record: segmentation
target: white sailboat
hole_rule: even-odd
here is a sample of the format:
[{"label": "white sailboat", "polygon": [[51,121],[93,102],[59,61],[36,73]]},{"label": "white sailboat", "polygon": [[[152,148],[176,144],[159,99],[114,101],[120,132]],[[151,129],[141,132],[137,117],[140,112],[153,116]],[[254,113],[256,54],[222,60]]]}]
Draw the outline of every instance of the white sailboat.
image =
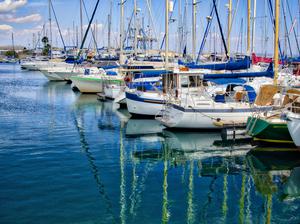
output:
[{"label": "white sailboat", "polygon": [[223,86],[208,86],[209,82],[205,81],[199,74],[190,72],[191,73],[186,72],[171,76],[166,76],[166,80],[162,81],[165,83],[173,83],[166,86],[165,89],[174,89],[168,93],[171,96],[164,109],[158,114],[157,118],[161,123],[170,128],[204,129],[221,129],[224,125],[229,126],[245,126],[248,117],[254,112],[259,111],[267,111],[272,108],[269,106],[258,106],[253,103],[256,95],[253,88],[245,84],[237,85],[233,88],[226,88],[222,90]]},{"label": "white sailboat", "polygon": [[291,109],[287,114],[287,124],[289,132],[293,140],[294,144],[298,147],[300,147],[300,93],[296,95],[293,94],[294,100],[294,101],[292,104]]},{"label": "white sailboat", "polygon": [[66,81],[70,80],[70,77],[75,76],[77,76],[85,74],[97,74],[100,72],[98,68],[96,67],[82,67],[71,65],[71,66],[67,64],[66,66],[61,65],[63,66],[49,68],[40,70],[49,81]]}]

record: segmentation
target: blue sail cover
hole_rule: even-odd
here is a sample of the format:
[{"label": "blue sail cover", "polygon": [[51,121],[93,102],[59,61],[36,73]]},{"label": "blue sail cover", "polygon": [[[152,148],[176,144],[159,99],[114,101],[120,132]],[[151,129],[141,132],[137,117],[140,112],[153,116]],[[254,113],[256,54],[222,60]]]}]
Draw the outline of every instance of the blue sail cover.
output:
[{"label": "blue sail cover", "polygon": [[227,73],[219,74],[221,73],[211,74],[205,74],[203,75],[203,79],[207,80],[208,79],[213,79],[230,78],[241,78],[258,77],[267,77],[272,78],[274,77],[273,64],[271,62],[267,70],[262,72],[243,72]]},{"label": "blue sail cover", "polygon": [[287,61],[289,63],[299,63],[300,61],[300,56],[298,57],[288,58]]},{"label": "blue sail cover", "polygon": [[162,82],[160,81],[156,82],[132,82],[127,84],[128,88],[133,89],[137,89],[145,91],[151,91],[158,90],[162,90]]},{"label": "blue sail cover", "polygon": [[239,70],[246,69],[250,68],[251,61],[249,56],[245,56],[245,58],[243,59],[235,60],[231,58],[229,61],[222,63],[211,63],[195,64],[194,62],[192,63],[186,63],[186,64],[181,61],[178,62],[178,64],[186,66],[191,69],[202,69],[221,70]]},{"label": "blue sail cover", "polygon": [[144,71],[138,72],[134,74],[134,79],[143,78],[158,77],[164,74],[166,74],[169,72],[166,70],[150,70],[148,71]]}]

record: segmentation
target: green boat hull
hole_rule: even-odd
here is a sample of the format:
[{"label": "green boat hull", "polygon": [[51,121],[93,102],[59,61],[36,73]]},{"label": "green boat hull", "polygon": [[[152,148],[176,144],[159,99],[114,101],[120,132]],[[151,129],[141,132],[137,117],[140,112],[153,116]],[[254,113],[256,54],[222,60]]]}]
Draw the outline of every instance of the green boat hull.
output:
[{"label": "green boat hull", "polygon": [[293,141],[291,137],[286,123],[281,123],[283,122],[277,123],[272,123],[267,120],[263,118],[253,118],[249,117],[247,123],[248,130],[248,134],[254,138],[254,140],[255,140],[274,143],[293,143]]}]

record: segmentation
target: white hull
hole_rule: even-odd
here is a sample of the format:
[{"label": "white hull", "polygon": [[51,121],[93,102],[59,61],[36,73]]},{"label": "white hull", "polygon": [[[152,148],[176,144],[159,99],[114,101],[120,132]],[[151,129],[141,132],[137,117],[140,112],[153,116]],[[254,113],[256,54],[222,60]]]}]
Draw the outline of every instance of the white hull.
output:
[{"label": "white hull", "polygon": [[121,90],[118,95],[118,96],[115,97],[114,102],[115,103],[122,105],[125,105],[126,104],[126,100],[125,91],[123,90]]},{"label": "white hull", "polygon": [[83,75],[83,73],[73,72],[49,72],[54,74],[58,77],[59,77],[60,80],[64,80],[66,81],[71,80],[69,79],[73,76],[76,76]]},{"label": "white hull", "polygon": [[290,112],[287,116],[288,116],[288,123],[287,121],[289,131],[291,136],[293,140],[295,145],[298,147],[300,147],[300,114],[298,114]]},{"label": "white hull", "polygon": [[162,109],[163,108],[163,104],[146,103],[144,102],[136,101],[126,98],[127,108],[130,114],[149,116],[154,116],[158,114]]},{"label": "white hull", "polygon": [[105,97],[106,97],[110,99],[115,99],[118,95],[119,97],[120,92],[122,87],[117,85],[105,85],[104,90]]},{"label": "white hull", "polygon": [[71,77],[71,80],[73,84],[78,88],[80,92],[85,93],[98,93],[103,91],[103,80],[100,79],[96,81],[97,80],[82,79],[78,79],[75,77]]},{"label": "white hull", "polygon": [[59,76],[55,73],[44,71],[42,71],[43,75],[50,81],[65,81],[64,79]]},{"label": "white hull", "polygon": [[233,111],[229,112],[217,112],[221,110],[210,108],[209,112],[192,111],[194,110],[190,109],[185,111],[178,109],[172,106],[166,108],[166,110],[162,111],[162,117],[157,118],[161,123],[167,127],[172,128],[200,129],[220,129],[223,127],[215,124],[219,120],[225,124],[233,124],[231,125],[237,124],[242,125],[240,124],[246,125],[247,120],[248,116],[250,116],[254,113],[250,111],[236,112]]}]

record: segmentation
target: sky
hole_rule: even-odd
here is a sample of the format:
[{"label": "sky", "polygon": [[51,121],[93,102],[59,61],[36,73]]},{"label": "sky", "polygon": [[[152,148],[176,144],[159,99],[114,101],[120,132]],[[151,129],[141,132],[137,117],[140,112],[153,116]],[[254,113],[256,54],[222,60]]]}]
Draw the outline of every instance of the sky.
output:
[{"label": "sky", "polygon": [[[0,46],[5,45],[11,45],[11,33],[14,34],[15,45],[21,45],[30,48],[35,45],[39,36],[49,35],[49,17],[48,0],[0,0]],[[297,39],[300,31],[300,19],[299,4],[298,0],[281,0],[280,37],[282,49],[294,55],[299,55],[296,42],[292,27],[295,27]],[[76,45],[76,30],[79,30],[80,20],[80,0],[51,0],[63,35],[64,42],[67,46]],[[97,32],[96,37],[98,47],[107,46],[107,30],[108,24],[107,19],[110,9],[110,4],[112,4],[112,35],[111,42],[113,46],[117,47],[119,43],[119,32],[120,8],[119,4],[120,0],[101,0],[93,22],[97,24]],[[165,0],[137,0],[138,9],[138,23],[142,25],[142,18],[144,18],[144,26],[146,31],[150,28],[152,33],[159,41],[153,46],[158,49],[164,35],[164,16]],[[272,53],[273,49],[273,30],[267,0],[257,0],[255,39],[255,46],[254,50],[257,54]],[[233,20],[231,34],[231,52],[245,52],[246,48],[247,0],[232,0],[233,13]],[[173,21],[170,25],[170,50],[179,50],[178,28],[178,24],[180,20],[178,11],[179,1],[182,1],[182,13],[184,16],[184,4],[187,4],[185,19],[187,35],[187,50],[191,53],[192,7],[192,0],[173,0],[174,4]],[[206,18],[209,14],[212,6],[212,0],[197,0],[196,37],[196,53],[201,43],[207,22]],[[216,18],[214,17],[205,48],[205,51],[213,51],[215,48],[219,53],[221,50],[221,38]],[[228,12],[226,4],[229,0],[218,0],[217,4],[225,39],[227,34],[227,18]],[[52,42],[54,46],[62,46],[62,42],[59,36],[57,26],[52,11]],[[133,11],[133,4],[134,0],[125,0],[125,29],[127,26]],[[84,0],[89,18],[91,16],[97,0]],[[87,26],[88,22],[86,14],[83,11],[84,32]],[[93,42],[90,34],[87,39],[86,46],[93,46]],[[286,29],[288,34],[285,35],[285,25],[283,13],[285,8],[286,13]],[[292,53],[289,49],[289,43],[285,40],[284,36],[289,36]],[[287,2],[288,1],[291,11],[291,17],[288,11]],[[150,14],[148,5],[152,5]]]}]

